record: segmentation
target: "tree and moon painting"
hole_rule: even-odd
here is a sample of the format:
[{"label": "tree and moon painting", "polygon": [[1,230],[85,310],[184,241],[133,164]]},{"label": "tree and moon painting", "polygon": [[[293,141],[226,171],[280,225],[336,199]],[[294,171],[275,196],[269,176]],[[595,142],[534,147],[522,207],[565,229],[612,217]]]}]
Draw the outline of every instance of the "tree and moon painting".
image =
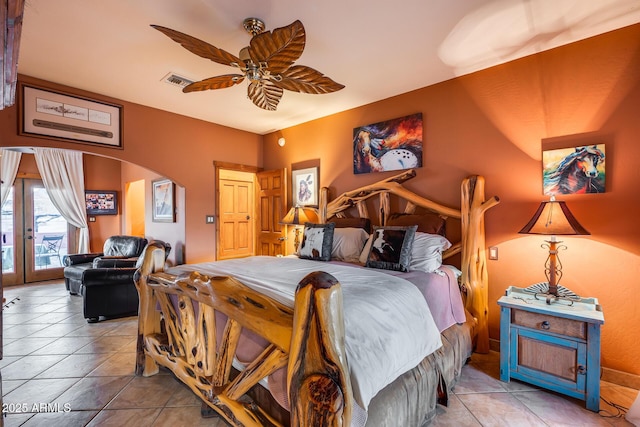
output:
[{"label": "tree and moon painting", "polygon": [[578,146],[576,147],[543,151],[542,155],[543,171],[543,190],[545,195],[593,193],[605,193],[605,144]]},{"label": "tree and moon painting", "polygon": [[422,166],[422,139],[423,135],[422,112],[408,116],[354,128],[353,135],[354,158],[353,156],[354,174],[410,169]]}]

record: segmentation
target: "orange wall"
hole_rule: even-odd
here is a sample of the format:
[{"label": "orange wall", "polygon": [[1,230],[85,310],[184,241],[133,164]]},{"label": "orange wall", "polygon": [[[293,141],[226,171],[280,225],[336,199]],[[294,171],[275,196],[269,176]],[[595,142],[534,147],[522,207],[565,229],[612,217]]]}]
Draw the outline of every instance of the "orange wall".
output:
[{"label": "orange wall", "polygon": [[79,150],[129,162],[169,178],[177,184],[185,188],[185,238],[190,244],[184,248],[185,262],[196,262],[215,259],[215,233],[210,225],[205,224],[205,215],[215,213],[215,197],[213,161],[239,163],[252,166],[261,166],[262,152],[262,136],[186,117],[136,104],[126,102],[43,81],[26,76],[19,76],[19,80],[77,95],[123,105],[123,150],[98,146],[58,141],[18,135],[17,128],[18,119],[16,106],[0,111],[0,146],[6,147],[21,146],[43,146]]},{"label": "orange wall", "polygon": [[[564,269],[563,285],[583,296],[598,297],[604,311],[605,323],[602,333],[602,360],[605,367],[640,374],[640,366],[636,363],[640,348],[636,326],[640,321],[638,305],[638,278],[640,274],[640,228],[638,220],[640,197],[637,188],[640,170],[633,162],[640,157],[638,108],[640,104],[640,24],[610,33],[341,113],[290,128],[265,136],[264,165],[266,169],[286,167],[312,159],[320,159],[320,185],[331,187],[334,195],[381,179],[394,173],[354,175],[352,169],[352,132],[355,127],[419,112],[423,112],[424,136],[423,167],[407,186],[419,193],[430,195],[444,204],[460,206],[459,181],[469,174],[485,175],[487,197],[498,195],[502,203],[486,213],[487,245],[499,247],[499,261],[489,261],[490,336],[499,340],[499,311],[496,302],[509,285],[526,286],[544,280],[543,266],[547,253],[540,246],[542,237],[518,235],[517,231],[529,220],[542,199],[541,149],[600,143],[606,144],[606,194],[562,196],[573,213],[593,235],[563,239],[568,249],[560,254]],[[281,135],[287,139],[283,149],[276,144]]]}]

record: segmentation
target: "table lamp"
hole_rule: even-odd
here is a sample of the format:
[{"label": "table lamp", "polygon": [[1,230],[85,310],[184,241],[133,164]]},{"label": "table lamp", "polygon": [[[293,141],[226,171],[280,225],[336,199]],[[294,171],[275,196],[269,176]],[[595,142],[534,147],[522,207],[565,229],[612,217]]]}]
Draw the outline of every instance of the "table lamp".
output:
[{"label": "table lamp", "polygon": [[300,242],[299,240],[300,228],[299,226],[304,224],[308,222],[317,222],[317,215],[310,209],[306,209],[298,205],[296,205],[290,209],[284,218],[280,222],[280,224],[289,225],[294,225],[294,247],[295,253],[297,253]]},{"label": "table lamp", "polygon": [[545,263],[545,272],[548,282],[535,285],[526,289],[537,294],[545,295],[547,304],[559,299],[580,300],[578,296],[566,288],[558,285],[562,275],[562,265],[558,256],[558,250],[568,248],[564,245],[558,245],[563,242],[556,240],[556,235],[591,235],[576,219],[563,201],[556,201],[553,195],[550,200],[542,202],[532,218],[518,233],[525,234],[549,235],[550,237],[542,247],[549,249],[549,255]]}]

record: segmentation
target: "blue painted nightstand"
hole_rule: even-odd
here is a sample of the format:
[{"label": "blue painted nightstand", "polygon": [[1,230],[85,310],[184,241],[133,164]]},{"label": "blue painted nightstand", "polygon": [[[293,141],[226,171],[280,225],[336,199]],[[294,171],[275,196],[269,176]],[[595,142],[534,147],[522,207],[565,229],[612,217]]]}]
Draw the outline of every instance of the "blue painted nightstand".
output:
[{"label": "blue painted nightstand", "polygon": [[587,409],[598,412],[599,408],[600,392],[600,328],[604,321],[604,317],[596,298],[584,298],[572,304],[563,300],[547,305],[544,299],[536,300],[533,294],[512,286],[507,289],[506,295],[500,298],[498,303],[501,308],[500,333],[500,380],[507,382],[512,378],[577,398],[585,400]]}]

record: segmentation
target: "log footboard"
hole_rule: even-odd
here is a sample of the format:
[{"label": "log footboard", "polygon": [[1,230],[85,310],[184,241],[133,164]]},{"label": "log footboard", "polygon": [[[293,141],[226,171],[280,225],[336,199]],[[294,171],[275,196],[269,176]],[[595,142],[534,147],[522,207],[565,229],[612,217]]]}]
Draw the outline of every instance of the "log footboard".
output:
[{"label": "log footboard", "polygon": [[[302,280],[296,292],[294,310],[259,293],[230,277],[210,277],[196,273],[181,278],[162,272],[153,272],[154,263],[145,263],[136,277],[136,285],[140,294],[140,308],[136,374],[147,376],[158,373],[158,366],[166,367],[210,407],[235,426],[281,426],[278,421],[249,398],[246,393],[263,379],[280,369],[286,368],[292,426],[346,426],[350,424],[352,396],[348,369],[344,352],[344,325],[340,284],[333,276],[322,272],[312,273]],[[235,366],[239,373],[231,369],[243,328],[265,339],[268,343],[264,351],[245,367]],[[150,247],[143,256],[152,259],[154,248]]]}]

